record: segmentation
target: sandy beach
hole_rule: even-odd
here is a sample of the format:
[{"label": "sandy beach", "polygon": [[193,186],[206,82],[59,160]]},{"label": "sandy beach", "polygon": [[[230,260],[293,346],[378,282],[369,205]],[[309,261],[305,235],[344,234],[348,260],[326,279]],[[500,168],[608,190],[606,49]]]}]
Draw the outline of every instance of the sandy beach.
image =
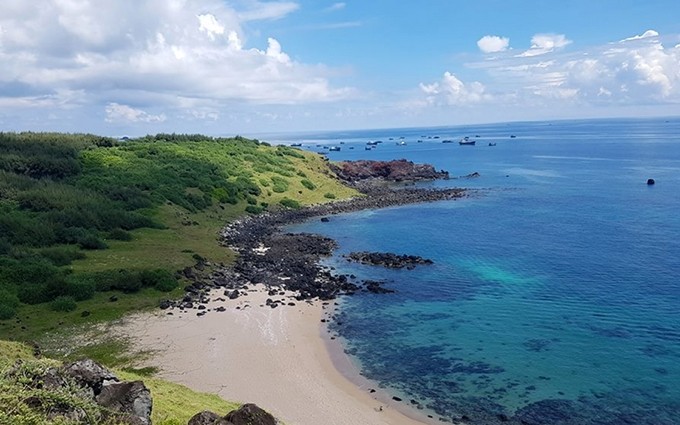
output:
[{"label": "sandy beach", "polygon": [[[341,350],[330,350],[322,335],[321,319],[328,314],[321,302],[299,302],[284,296],[270,296],[260,286],[235,300],[221,299],[219,291],[214,293],[206,315],[197,317],[195,309],[182,313],[176,308],[171,316],[164,312],[148,313],[131,316],[121,324],[119,331],[130,336],[135,350],[152,350],[154,354],[145,364],[160,368],[159,376],[199,391],[215,393],[228,400],[257,403],[289,425],[381,425],[412,425],[425,423],[426,417],[414,419],[418,413],[378,392],[370,394],[371,384],[357,379],[352,382],[341,373],[336,366],[348,362]],[[271,308],[265,304],[266,298],[281,299],[286,298],[286,303],[295,302],[295,306],[288,305]],[[214,311],[221,306],[225,308],[223,312]]]}]

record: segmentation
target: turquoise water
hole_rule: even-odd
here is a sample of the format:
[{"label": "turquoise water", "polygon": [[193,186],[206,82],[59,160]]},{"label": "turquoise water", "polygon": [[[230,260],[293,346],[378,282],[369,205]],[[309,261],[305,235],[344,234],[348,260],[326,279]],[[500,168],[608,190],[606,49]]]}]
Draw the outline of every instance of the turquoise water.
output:
[{"label": "turquoise water", "polygon": [[[336,331],[364,375],[406,400],[412,399],[448,420],[467,416],[472,423],[491,423],[501,412],[511,417],[531,409],[546,418],[530,423],[625,423],[680,424],[680,164],[680,119],[660,120],[611,120],[507,124],[470,127],[372,131],[307,136],[303,143],[311,150],[321,150],[316,145],[344,143],[340,152],[329,153],[329,159],[404,159],[431,163],[458,176],[477,171],[482,177],[435,182],[425,186],[459,186],[478,189],[474,196],[462,200],[400,207],[334,216],[329,224],[313,220],[292,229],[320,233],[336,239],[341,247],[328,264],[362,279],[383,279],[396,294],[364,294],[342,299]],[[341,254],[365,250],[419,255],[434,260],[434,265],[398,271],[347,263]],[[480,135],[476,147],[440,143],[442,139],[459,137]],[[545,400],[559,400],[559,411],[569,411],[569,418],[558,422]],[[384,140],[376,150],[364,151],[366,140]],[[655,178],[657,185],[646,186],[646,178]],[[407,146],[395,145],[402,136]]]}]

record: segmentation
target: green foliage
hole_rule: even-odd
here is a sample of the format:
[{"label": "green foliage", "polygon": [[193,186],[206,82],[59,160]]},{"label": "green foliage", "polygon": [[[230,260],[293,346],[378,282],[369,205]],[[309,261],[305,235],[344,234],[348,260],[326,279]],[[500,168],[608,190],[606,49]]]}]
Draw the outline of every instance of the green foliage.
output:
[{"label": "green foliage", "polygon": [[97,285],[91,276],[80,274],[76,275],[71,275],[66,277],[64,284],[64,293],[72,297],[77,301],[82,301],[90,299],[93,297],[97,289]]},{"label": "green foliage", "polygon": [[256,215],[259,214],[264,211],[265,208],[260,206],[252,205],[248,205],[247,207],[246,205],[245,211],[248,213]]},{"label": "green foliage", "polygon": [[315,190],[316,188],[316,186],[310,180],[306,179],[302,179],[301,182],[301,184],[309,190]]},{"label": "green foliage", "polygon": [[109,239],[121,241],[129,241],[133,240],[133,235],[129,232],[119,228],[111,230],[108,234],[107,237]]},{"label": "green foliage", "polygon": [[301,208],[301,206],[299,202],[295,200],[287,198],[283,198],[279,203],[285,207],[293,209],[297,209]]},{"label": "green foliage", "polygon": [[15,316],[18,305],[19,307],[20,302],[16,294],[10,292],[6,290],[0,290],[0,320],[6,320],[11,318]]},{"label": "green foliage", "polygon": [[336,195],[330,192],[328,192],[324,194],[324,197],[328,199],[335,199],[336,197]]},{"label": "green foliage", "polygon": [[61,266],[70,265],[75,260],[85,258],[85,254],[73,247],[67,246],[53,246],[55,247],[44,248],[39,251],[40,256],[48,259],[56,266]]},{"label": "green foliage", "polygon": [[277,193],[282,193],[287,191],[289,187],[288,179],[287,181],[284,177],[276,176],[272,176],[271,179],[273,186],[272,190]]},{"label": "green foliage", "polygon": [[59,296],[53,300],[50,305],[51,309],[55,311],[62,312],[68,312],[73,311],[77,308],[77,304],[74,298],[70,296]]},{"label": "green foliage", "polygon": [[147,287],[153,287],[157,290],[163,292],[169,292],[177,288],[178,284],[177,280],[170,271],[162,269],[156,269],[154,270],[145,270],[140,272],[139,276],[142,286]]}]

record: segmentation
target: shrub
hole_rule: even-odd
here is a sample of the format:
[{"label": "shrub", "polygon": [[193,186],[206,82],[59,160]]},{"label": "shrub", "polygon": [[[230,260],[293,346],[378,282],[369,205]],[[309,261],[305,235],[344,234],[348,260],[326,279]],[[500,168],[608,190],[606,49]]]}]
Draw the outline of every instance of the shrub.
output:
[{"label": "shrub", "polygon": [[92,234],[87,234],[77,241],[79,245],[82,249],[93,250],[100,250],[108,248],[108,246],[103,240],[96,236]]},{"label": "shrub", "polygon": [[157,281],[154,286],[155,289],[161,292],[170,292],[177,288],[178,284],[177,280],[171,275],[162,278]]},{"label": "shrub", "polygon": [[248,213],[257,215],[263,212],[264,208],[260,206],[251,205],[247,205],[249,206],[246,206],[245,211]]},{"label": "shrub", "polygon": [[301,208],[301,206],[299,202],[295,200],[287,198],[285,198],[280,201],[280,204],[284,206],[285,207],[293,209],[297,209]]},{"label": "shrub", "polygon": [[282,193],[286,191],[287,189],[287,187],[286,186],[278,185],[274,185],[272,189],[274,193]]},{"label": "shrub", "polygon": [[252,205],[256,205],[257,203],[257,199],[251,196],[248,196],[246,200],[248,204]]},{"label": "shrub", "polygon": [[97,286],[95,282],[90,276],[76,275],[71,275],[65,280],[64,294],[71,296],[77,301],[81,301],[89,299],[93,297],[96,291]]},{"label": "shrub", "polygon": [[18,305],[19,307],[20,301],[16,295],[8,291],[4,290],[0,290],[0,320],[6,320],[11,318],[15,316]]},{"label": "shrub", "polygon": [[40,255],[46,258],[52,262],[56,266],[63,266],[71,264],[73,260],[85,258],[85,254],[79,251],[73,247],[62,247],[56,246],[54,247],[46,248],[39,251]]},{"label": "shrub", "polygon": [[316,189],[316,187],[310,180],[306,179],[302,179],[301,182],[302,185],[307,188],[307,189],[312,190]]},{"label": "shrub", "polygon": [[334,199],[336,198],[335,194],[329,192],[324,194],[324,197],[328,199]]},{"label": "shrub", "polygon": [[96,284],[97,291],[103,292],[113,290],[118,290],[129,293],[138,291],[141,289],[142,285],[139,273],[135,273],[125,269],[120,269],[116,270],[110,270],[94,273],[89,276]]},{"label": "shrub", "polygon": [[70,296],[59,296],[51,302],[50,306],[54,311],[63,312],[68,312],[73,311],[77,308],[77,304],[74,298]]},{"label": "shrub", "polygon": [[0,303],[0,320],[7,320],[13,318],[16,314],[17,313],[16,308],[5,304]]},{"label": "shrub", "polygon": [[264,187],[268,187],[270,184],[269,180],[264,178],[260,178],[259,181],[260,185]]},{"label": "shrub", "polygon": [[120,228],[118,228],[113,230],[107,235],[108,239],[116,240],[121,241],[129,241],[133,240],[133,237],[131,233]]}]

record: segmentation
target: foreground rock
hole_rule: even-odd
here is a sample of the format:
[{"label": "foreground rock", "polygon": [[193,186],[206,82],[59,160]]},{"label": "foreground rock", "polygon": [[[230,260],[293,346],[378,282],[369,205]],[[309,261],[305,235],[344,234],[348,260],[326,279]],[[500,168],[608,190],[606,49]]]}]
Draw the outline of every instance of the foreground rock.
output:
[{"label": "foreground rock", "polygon": [[49,367],[43,370],[39,367],[28,367],[20,360],[7,372],[7,377],[11,379],[16,378],[33,390],[33,395],[24,400],[25,404],[33,410],[56,422],[65,421],[72,423],[111,423],[133,425],[151,425],[152,400],[150,392],[142,381],[120,382],[112,372],[92,360],[84,359],[66,365]]},{"label": "foreground rock", "polygon": [[353,252],[345,256],[348,260],[363,264],[380,266],[399,269],[403,268],[412,269],[419,265],[428,265],[433,264],[433,261],[419,256],[411,255],[400,255],[392,253],[362,252]]},{"label": "foreground rock", "polygon": [[254,404],[245,404],[238,409],[230,412],[226,416],[222,417],[215,413],[208,411],[204,411],[197,414],[189,420],[188,425],[278,425],[280,422],[270,414]]}]

